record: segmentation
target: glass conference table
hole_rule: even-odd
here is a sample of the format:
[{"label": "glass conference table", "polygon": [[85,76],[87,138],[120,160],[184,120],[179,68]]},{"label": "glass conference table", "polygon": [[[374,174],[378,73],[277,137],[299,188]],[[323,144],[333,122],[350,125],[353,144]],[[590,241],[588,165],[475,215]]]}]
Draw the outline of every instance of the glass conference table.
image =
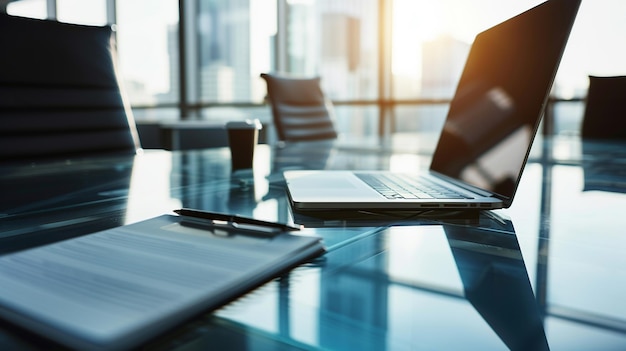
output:
[{"label": "glass conference table", "polygon": [[[45,163],[0,166],[0,254],[143,220],[185,207],[240,214],[266,220],[304,224],[303,234],[322,236],[329,253],[266,284],[216,311],[199,311],[198,317],[145,344],[145,349],[210,350],[286,350],[311,349],[336,350],[609,350],[626,348],[626,144],[583,142],[575,137],[551,140],[537,139],[512,208],[478,213],[440,213],[406,219],[399,213],[336,213],[305,214],[291,212],[281,172],[286,169],[387,169],[412,172],[429,166],[429,148],[343,146],[330,143],[294,144],[283,147],[257,146],[254,171],[231,174],[229,150],[222,148],[192,151],[145,150],[134,157],[115,157]],[[55,349],[56,345],[0,320],[0,349]]]}]

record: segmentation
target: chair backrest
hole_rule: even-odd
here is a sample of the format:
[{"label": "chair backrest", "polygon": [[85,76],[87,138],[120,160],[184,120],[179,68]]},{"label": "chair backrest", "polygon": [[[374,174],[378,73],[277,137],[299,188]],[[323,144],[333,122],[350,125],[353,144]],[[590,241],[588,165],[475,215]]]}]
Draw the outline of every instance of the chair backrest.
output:
[{"label": "chair backrest", "polygon": [[66,158],[116,153],[125,154],[135,153],[140,146],[135,124],[130,109],[123,96],[115,64],[116,58],[114,36],[110,26],[89,26],[69,24],[46,20],[23,18],[0,14],[0,100],[0,161],[42,158]]},{"label": "chair backrest", "polygon": [[261,77],[266,81],[268,97],[271,105],[274,124],[278,135],[278,139],[284,141],[295,141],[314,140],[335,139],[337,135],[333,121],[333,107],[330,101],[325,97],[320,85],[320,78],[296,78],[262,73]]},{"label": "chair backrest", "polygon": [[588,139],[622,139],[626,140],[626,76],[609,76],[605,77],[593,76],[589,76],[589,85],[588,92],[581,130],[581,137]]}]

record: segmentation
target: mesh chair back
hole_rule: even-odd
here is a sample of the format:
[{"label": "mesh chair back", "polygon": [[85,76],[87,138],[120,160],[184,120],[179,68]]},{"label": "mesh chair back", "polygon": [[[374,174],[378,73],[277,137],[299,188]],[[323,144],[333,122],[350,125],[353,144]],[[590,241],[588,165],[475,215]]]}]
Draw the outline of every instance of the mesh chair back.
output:
[{"label": "mesh chair back", "polygon": [[266,81],[268,96],[272,109],[273,120],[276,127],[279,140],[288,141],[320,140],[337,138],[337,134],[333,121],[333,106],[325,97],[320,86],[320,77],[302,79],[266,74],[260,75]]}]

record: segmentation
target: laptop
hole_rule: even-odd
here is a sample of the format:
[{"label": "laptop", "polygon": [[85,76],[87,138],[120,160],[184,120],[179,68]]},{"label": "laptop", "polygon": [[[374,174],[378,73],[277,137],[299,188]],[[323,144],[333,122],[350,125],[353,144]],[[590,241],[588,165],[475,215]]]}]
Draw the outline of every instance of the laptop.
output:
[{"label": "laptop", "polygon": [[[454,95],[437,145],[429,169],[419,174],[401,174],[388,171],[371,171],[291,170],[283,172],[291,204],[295,210],[402,210],[425,209],[490,209],[507,208],[511,205],[536,133],[563,53],[580,4],[582,0],[549,0],[478,34],[472,45]],[[432,189],[416,190],[410,188],[427,182]]]}]

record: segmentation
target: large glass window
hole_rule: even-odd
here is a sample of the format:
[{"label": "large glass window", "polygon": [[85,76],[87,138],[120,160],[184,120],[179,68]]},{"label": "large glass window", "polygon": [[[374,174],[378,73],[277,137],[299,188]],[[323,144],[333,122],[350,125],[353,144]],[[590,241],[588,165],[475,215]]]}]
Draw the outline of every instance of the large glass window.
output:
[{"label": "large glass window", "polygon": [[477,0],[473,1],[453,0],[436,1],[420,0],[393,0],[392,37],[392,53],[393,99],[448,99],[452,97],[475,35],[481,31],[531,7],[542,2],[541,0],[525,0],[510,2],[504,2],[496,0]]},{"label": "large glass window", "polygon": [[[471,44],[476,34],[506,19],[543,2],[545,0],[523,0],[511,2],[504,2],[497,0],[477,0],[473,1],[453,0],[432,1],[420,0],[393,0],[392,39],[392,55],[393,99],[450,99],[453,94]],[[626,2],[619,0],[599,0],[595,1],[583,1],[556,78],[552,96],[562,99],[585,98],[588,82],[587,75],[626,75],[626,49],[620,43],[626,27],[622,18],[626,10]],[[554,113],[557,133],[577,133],[584,108],[580,104],[556,103]],[[413,116],[403,116],[399,114],[396,119],[398,126],[411,125]]]},{"label": "large glass window", "polygon": [[286,67],[280,68],[295,75],[311,76],[318,75],[322,77],[322,86],[326,94],[333,100],[374,100],[378,98],[379,26],[379,18],[378,14],[379,2],[375,0],[288,0],[286,12]]},{"label": "large glass window", "polygon": [[[259,77],[261,72],[281,71],[304,76],[321,75],[323,89],[332,100],[345,104],[369,104],[381,109],[378,114],[368,112],[364,119],[344,108],[337,115],[339,125],[351,130],[356,122],[360,131],[378,128],[380,116],[391,116],[392,130],[413,131],[432,125],[421,119],[427,118],[428,109],[400,108],[391,113],[385,111],[389,105],[378,105],[380,101],[397,100],[417,104],[421,98],[442,101],[435,115],[445,117],[446,100],[451,98],[473,39],[477,33],[544,1],[540,0],[501,1],[497,0],[212,0],[137,0],[129,1],[107,0],[18,0],[7,4],[8,14],[39,18],[56,18],[65,22],[102,25],[115,18],[120,64],[124,86],[134,107],[153,106],[168,109],[181,105],[206,109],[195,115],[213,119],[223,115],[223,107],[216,113],[210,111],[221,104],[240,110],[263,103],[266,91],[265,84]],[[579,98],[579,104],[568,106],[555,104],[556,133],[577,133],[582,115],[589,75],[626,75],[626,49],[621,43],[626,28],[622,17],[626,10],[626,2],[622,0],[583,1],[555,82],[553,96],[560,99]],[[180,76],[179,41],[179,3],[193,9],[184,14],[186,52],[187,76]],[[187,101],[179,101],[181,77],[185,83]],[[391,47],[390,60],[382,43]],[[159,119],[157,109],[147,115]],[[173,118],[169,109],[164,118]],[[116,15],[106,12],[116,8]]]},{"label": "large glass window", "polygon": [[134,0],[132,1],[117,1],[117,41],[121,72],[126,90],[132,105],[138,106],[178,103],[179,89],[178,16],[178,0]]},{"label": "large glass window", "polygon": [[261,102],[265,94],[265,86],[259,77],[260,73],[270,71],[274,51],[277,25],[275,0],[199,0],[197,15],[199,56],[198,66],[200,98],[203,103]]},{"label": "large glass window", "polygon": [[566,98],[577,97],[585,97],[588,85],[588,75],[626,75],[626,47],[622,44],[626,26],[624,19],[626,12],[626,1],[620,0],[595,0],[593,1],[583,1],[561,63],[555,84],[555,91],[557,96]]}]

